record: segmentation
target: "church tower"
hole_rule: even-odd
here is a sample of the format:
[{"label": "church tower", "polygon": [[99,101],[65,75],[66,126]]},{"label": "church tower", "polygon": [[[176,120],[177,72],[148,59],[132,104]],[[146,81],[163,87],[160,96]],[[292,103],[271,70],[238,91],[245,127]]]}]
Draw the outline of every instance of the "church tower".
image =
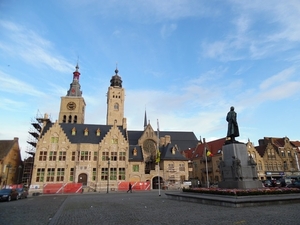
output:
[{"label": "church tower", "polygon": [[110,87],[108,88],[107,97],[107,120],[106,124],[109,125],[113,125],[122,126],[126,129],[126,120],[124,117],[124,110],[125,92],[123,88],[122,87],[122,82],[121,78],[118,74],[118,69],[115,70],[115,75],[111,77],[110,83]]},{"label": "church tower", "polygon": [[75,123],[82,124],[84,123],[85,113],[85,108],[86,104],[83,97],[82,96],[82,92],[80,89],[79,79],[80,75],[78,63],[77,63],[75,72],[73,72],[73,81],[70,85],[70,89],[68,91],[66,96],[65,97],[61,97],[61,102],[59,114],[59,123]]}]

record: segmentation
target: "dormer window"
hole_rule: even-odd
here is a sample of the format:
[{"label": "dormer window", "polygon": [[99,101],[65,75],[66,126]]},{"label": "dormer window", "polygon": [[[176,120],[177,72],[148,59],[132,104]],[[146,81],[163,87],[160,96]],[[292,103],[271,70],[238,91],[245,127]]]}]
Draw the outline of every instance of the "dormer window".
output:
[{"label": "dormer window", "polygon": [[89,130],[88,132],[88,128],[85,128],[84,132],[84,136],[88,136]]},{"label": "dormer window", "polygon": [[98,128],[96,132],[96,135],[99,136],[100,136],[101,132],[99,128]]},{"label": "dormer window", "polygon": [[137,149],[135,147],[133,150],[133,155],[136,156],[137,156]]},{"label": "dormer window", "polygon": [[176,150],[174,146],[172,149],[172,154],[175,155]]},{"label": "dormer window", "polygon": [[74,126],[72,129],[72,134],[73,136],[76,135],[76,128]]}]

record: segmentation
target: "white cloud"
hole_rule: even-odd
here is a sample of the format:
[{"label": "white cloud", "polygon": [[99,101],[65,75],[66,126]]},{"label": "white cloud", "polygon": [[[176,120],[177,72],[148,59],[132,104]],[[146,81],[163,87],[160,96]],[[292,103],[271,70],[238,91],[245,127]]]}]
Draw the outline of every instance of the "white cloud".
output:
[{"label": "white cloud", "polygon": [[284,84],[284,83],[287,79],[291,77],[295,71],[295,69],[293,68],[288,68],[275,75],[270,77],[262,82],[260,85],[260,89],[266,89],[273,85],[280,85]]},{"label": "white cloud", "polygon": [[172,35],[173,32],[177,29],[177,25],[173,23],[174,24],[164,24],[161,29],[161,34],[162,38],[166,38]]},{"label": "white cloud", "polygon": [[20,57],[28,63],[37,67],[46,66],[57,71],[62,72],[69,72],[75,67],[57,53],[54,52],[53,44],[49,41],[43,38],[30,29],[22,27],[22,26],[11,22],[0,20],[0,25],[3,29],[3,34],[6,34],[7,40],[2,39],[0,43],[0,48],[8,54]]},{"label": "white cloud", "polygon": [[11,76],[0,71],[0,75],[1,91],[16,94],[28,95],[37,96],[42,96],[43,94],[42,92],[38,91],[35,87],[20,80],[16,79]]},{"label": "white cloud", "polygon": [[[208,15],[214,14],[216,10],[212,7],[208,7],[206,3],[195,0],[179,0],[173,1],[151,0],[147,0],[139,1],[141,0],[122,1],[110,0],[112,1],[96,0],[86,0],[88,1],[74,3],[73,1],[70,1],[70,5],[77,8],[81,8],[81,12],[86,12],[82,9],[90,9],[86,11],[88,14],[99,14],[106,18],[109,17],[121,17],[125,19],[129,19],[139,23],[154,23],[159,22],[165,20],[176,20],[189,17]],[[92,4],[92,8],[90,7]]]}]

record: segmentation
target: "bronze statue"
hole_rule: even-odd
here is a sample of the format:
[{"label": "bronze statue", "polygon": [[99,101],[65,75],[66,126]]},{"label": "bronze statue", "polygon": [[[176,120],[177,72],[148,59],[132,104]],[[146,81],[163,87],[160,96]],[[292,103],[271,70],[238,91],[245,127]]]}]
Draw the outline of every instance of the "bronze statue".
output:
[{"label": "bronze statue", "polygon": [[232,106],[227,114],[226,121],[227,119],[228,125],[227,137],[230,137],[230,142],[236,142],[234,138],[239,136],[239,130],[237,120],[237,114],[234,110],[234,107]]}]

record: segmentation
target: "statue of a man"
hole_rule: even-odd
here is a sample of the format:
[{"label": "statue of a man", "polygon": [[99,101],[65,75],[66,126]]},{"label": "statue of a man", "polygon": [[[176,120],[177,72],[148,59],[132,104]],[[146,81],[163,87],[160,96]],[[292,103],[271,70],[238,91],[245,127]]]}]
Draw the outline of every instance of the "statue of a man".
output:
[{"label": "statue of a man", "polygon": [[239,180],[242,180],[241,171],[241,163],[240,159],[236,158],[238,157],[232,156],[232,167],[233,177],[234,175],[235,179]]},{"label": "statue of a man", "polygon": [[226,121],[227,119],[228,125],[227,137],[230,137],[230,141],[233,142],[235,142],[235,137],[238,137],[239,135],[239,130],[237,120],[237,114],[234,110],[234,108],[235,107],[231,106],[230,110],[227,114]]},{"label": "statue of a man", "polygon": [[224,177],[224,171],[225,163],[222,158],[223,157],[219,157],[219,161],[220,159],[219,164],[220,165],[218,165],[221,177],[221,180],[224,181],[225,180]]}]

